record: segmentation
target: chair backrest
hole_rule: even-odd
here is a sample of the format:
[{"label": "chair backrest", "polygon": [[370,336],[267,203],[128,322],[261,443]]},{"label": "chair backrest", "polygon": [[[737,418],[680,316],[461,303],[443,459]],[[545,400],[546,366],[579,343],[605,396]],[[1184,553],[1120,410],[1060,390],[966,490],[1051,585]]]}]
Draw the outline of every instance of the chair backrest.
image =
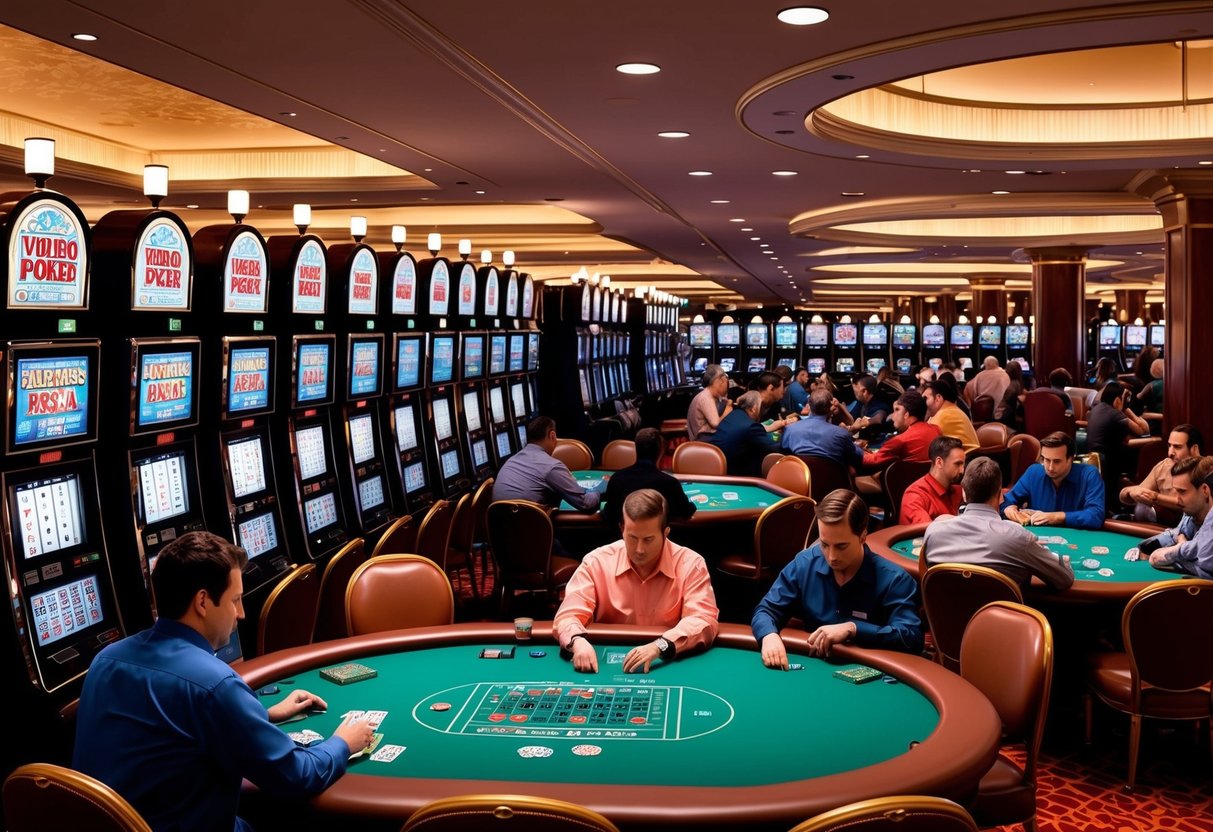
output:
[{"label": "chair backrest", "polygon": [[487,527],[486,523],[488,506],[492,501],[492,491],[495,478],[489,477],[479,485],[473,495],[472,504],[472,517],[475,527],[472,540],[476,543],[487,541]]},{"label": "chair backrest", "polygon": [[765,455],[761,464],[761,473],[763,477],[767,476],[772,468],[782,459],[786,458],[785,454],[781,452],[772,452]]},{"label": "chair backrest", "polygon": [[980,609],[991,602],[1004,600],[1022,603],[1022,593],[1017,584],[1005,575],[987,567],[973,565],[944,563],[933,566],[922,573],[921,585],[923,605],[936,648],[944,665],[952,669],[958,667],[963,634],[973,615]]},{"label": "chair backrest", "polygon": [[487,509],[487,523],[490,546],[497,565],[499,578],[503,586],[511,589],[546,588],[550,567],[552,543],[554,534],[551,519],[545,508],[533,502],[522,500],[493,501]]},{"label": "chair backrest", "polygon": [[995,403],[993,397],[987,394],[982,394],[973,399],[970,406],[971,420],[975,425],[992,421],[994,419]]},{"label": "chair backrest", "polygon": [[834,460],[806,455],[797,455],[809,467],[811,490],[810,495],[818,504],[823,497],[832,491],[841,488],[853,489],[853,482],[850,470]]},{"label": "chair backrest", "polygon": [[329,561],[324,570],[320,586],[320,595],[316,615],[316,622],[313,641],[323,641],[348,636],[345,608],[345,597],[349,581],[355,571],[366,559],[365,541],[361,538],[355,538],[342,547]]},{"label": "chair backrest", "polygon": [[309,564],[295,565],[271,590],[261,609],[257,638],[258,655],[311,643],[314,631],[320,594],[321,577],[317,572],[315,565]]},{"label": "chair backrest", "polygon": [[947,799],[929,796],[892,796],[872,799],[843,806],[816,816],[794,827],[790,832],[976,832],[979,828],[972,817],[963,807]]},{"label": "chair backrest", "polygon": [[672,468],[674,473],[724,476],[727,472],[727,460],[723,451],[713,444],[697,441],[687,441],[677,446],[673,455]]},{"label": "chair backrest", "polygon": [[1006,485],[1011,486],[1031,465],[1036,463],[1040,456],[1040,441],[1033,435],[1027,432],[1014,434],[1008,441],[1008,447],[1010,451],[1011,481]]},{"label": "chair backrest", "polygon": [[764,572],[778,573],[801,551],[806,548],[808,538],[815,516],[815,503],[810,497],[797,495],[784,498],[764,509],[756,522],[754,536],[754,552],[758,567],[757,574],[761,578]]},{"label": "chair backrest", "polygon": [[475,528],[473,509],[473,494],[465,493],[459,498],[451,515],[451,524],[448,547],[449,549],[462,555],[470,555],[473,543]]},{"label": "chair backrest", "polygon": [[635,463],[637,459],[635,442],[633,440],[617,439],[609,442],[604,448],[602,454],[602,468],[606,470],[619,470],[629,467]]},{"label": "chair backrest", "polygon": [[345,602],[348,632],[352,636],[403,628],[448,625],[454,622],[454,598],[450,582],[442,567],[430,559],[414,554],[387,554],[368,560],[357,568],[349,581]]},{"label": "chair backrest", "polygon": [[987,421],[987,423],[975,428],[980,448],[1001,448],[1006,446],[1010,438],[1015,432],[1012,428],[1000,422]]},{"label": "chair backrest", "polygon": [[1074,458],[1074,463],[1089,465],[1093,467],[1102,474],[1102,458],[1100,452],[1091,452],[1083,454],[1076,454]]},{"label": "chair backrest", "polygon": [[1213,581],[1192,579],[1157,582],[1138,592],[1128,603],[1122,618],[1122,631],[1130,666],[1134,696],[1140,698],[1143,685],[1168,691],[1194,690],[1213,681],[1213,641],[1205,637],[1185,638],[1181,635],[1206,632],[1213,619]]},{"label": "chair backrest", "polygon": [[454,519],[455,505],[448,500],[438,500],[430,508],[419,527],[415,546],[415,552],[434,561],[444,568]]},{"label": "chair backrest", "polygon": [[418,528],[413,515],[405,515],[392,522],[382,534],[371,552],[372,557],[384,554],[415,551],[416,545]]},{"label": "chair backrest", "polygon": [[619,832],[618,828],[604,816],[583,806],[549,798],[508,794],[491,795],[481,794],[440,799],[421,807],[412,815],[404,826],[402,832],[512,832]]},{"label": "chair backrest", "polygon": [[1073,418],[1066,416],[1064,405],[1054,393],[1048,390],[1037,390],[1026,393],[1024,399],[1024,427],[1026,432],[1041,440],[1055,431],[1062,431],[1073,437],[1076,431]]},{"label": "chair backrest", "polygon": [[553,457],[565,463],[570,471],[591,469],[593,465],[593,454],[585,443],[575,439],[559,438],[552,454]]},{"label": "chair backrest", "polygon": [[811,477],[808,465],[798,457],[793,455],[781,456],[764,475],[767,481],[802,496],[808,497],[811,492]]},{"label": "chair backrest", "polygon": [[1076,421],[1085,422],[1088,418],[1089,412],[1096,402],[1098,398],[1099,391],[1095,389],[1071,386],[1066,386],[1063,391],[1071,398],[1073,416]]},{"label": "chair backrest", "polygon": [[1024,774],[1026,782],[1034,782],[1036,766],[1048,708],[1053,667],[1053,638],[1049,622],[1042,613],[1020,603],[996,601],[979,609],[965,629],[960,652],[960,674],[983,693],[994,706],[1001,719],[1005,743],[1024,742],[1027,754]]},{"label": "chair backrest", "polygon": [[931,462],[921,461],[897,460],[890,464],[883,473],[883,488],[890,505],[898,515],[905,490],[914,482],[926,474],[931,469]]},{"label": "chair backrest", "polygon": [[10,773],[3,785],[3,802],[6,832],[40,832],[52,828],[83,830],[90,832],[151,832],[149,826],[131,804],[106,784],[75,770],[47,763],[30,763],[19,767]]}]

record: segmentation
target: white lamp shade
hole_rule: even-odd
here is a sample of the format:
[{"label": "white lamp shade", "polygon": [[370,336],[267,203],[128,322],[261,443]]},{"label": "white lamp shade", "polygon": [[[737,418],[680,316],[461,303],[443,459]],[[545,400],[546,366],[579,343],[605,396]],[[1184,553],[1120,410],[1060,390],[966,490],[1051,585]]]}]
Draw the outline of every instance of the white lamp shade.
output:
[{"label": "white lamp shade", "polygon": [[310,226],[312,218],[312,213],[310,204],[293,204],[293,223],[297,226]]},{"label": "white lamp shade", "polygon": [[55,168],[55,140],[47,138],[26,138],[24,144],[24,158],[25,174],[30,175],[53,175]]},{"label": "white lamp shade", "polygon": [[611,279],[609,275],[604,275],[601,279],[601,285],[605,288],[610,286]]},{"label": "white lamp shade", "polygon": [[164,165],[153,164],[144,166],[144,182],[143,191],[145,196],[154,197],[162,197],[167,196],[168,186],[168,167]]},{"label": "white lamp shade", "polygon": [[228,214],[246,216],[249,210],[249,192],[246,190],[228,190]]},{"label": "white lamp shade", "polygon": [[394,244],[403,245],[406,241],[406,226],[402,225],[393,225],[391,228],[391,239]]},{"label": "white lamp shade", "polygon": [[434,232],[428,234],[427,241],[427,249],[432,252],[437,252],[441,250],[442,244],[442,238],[440,233]]},{"label": "white lamp shade", "polygon": [[467,256],[471,254],[472,246],[470,239],[460,239],[458,243],[458,253],[462,256]]},{"label": "white lamp shade", "polygon": [[515,254],[513,250],[505,250],[503,253],[503,263],[507,268],[513,266],[515,261]]},{"label": "white lamp shade", "polygon": [[488,265],[492,263],[492,251],[485,249],[487,250],[482,250],[480,258],[481,264]]},{"label": "white lamp shade", "polygon": [[357,237],[364,237],[367,233],[367,218],[364,216],[351,216],[350,221],[350,231],[352,236]]}]

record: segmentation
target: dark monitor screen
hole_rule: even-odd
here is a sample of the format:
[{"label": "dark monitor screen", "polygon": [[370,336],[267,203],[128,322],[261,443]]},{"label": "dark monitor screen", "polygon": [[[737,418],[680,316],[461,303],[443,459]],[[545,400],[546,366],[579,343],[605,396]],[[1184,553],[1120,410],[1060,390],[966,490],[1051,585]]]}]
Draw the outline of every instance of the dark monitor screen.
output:
[{"label": "dark monitor screen", "polygon": [[[506,335],[502,334],[494,334],[490,338],[489,374],[494,376],[504,374],[506,370]],[[579,338],[579,350],[582,342]]]},{"label": "dark monitor screen", "polygon": [[350,399],[379,395],[382,391],[382,364],[383,342],[382,337],[351,337],[349,348],[349,360],[347,394]]},{"label": "dark monitor screen", "polygon": [[431,343],[431,366],[429,382],[432,385],[446,384],[453,380],[454,362],[454,337],[447,335],[442,336],[434,336]]},{"label": "dark monitor screen", "polygon": [[266,450],[262,438],[259,434],[240,436],[226,443],[227,466],[234,499],[240,500],[265,491],[268,485]]},{"label": "dark monitor screen", "polygon": [[197,424],[196,392],[194,381],[198,373],[200,346],[198,340],[184,340],[178,341],[157,341],[131,340],[135,373],[134,385],[136,396],[131,431],[133,435]]},{"label": "dark monitor screen", "polygon": [[839,323],[833,325],[833,341],[836,346],[844,346],[848,347],[857,345],[858,330],[855,324]]},{"label": "dark monitor screen", "polygon": [[965,347],[972,346],[973,342],[973,325],[952,325],[951,332],[951,337],[950,341],[953,346],[960,346]]},{"label": "dark monitor screen", "polygon": [[775,340],[776,347],[794,347],[798,345],[798,325],[794,322],[778,322],[774,324]]},{"label": "dark monitor screen", "polygon": [[233,340],[226,344],[224,369],[226,418],[249,416],[272,412],[275,346],[274,339],[249,339],[245,340]]},{"label": "dark monitor screen", "polygon": [[804,344],[807,346],[822,347],[828,346],[828,325],[820,323],[805,324],[804,331]]},{"label": "dark monitor screen", "polygon": [[1121,338],[1121,327],[1118,325],[1108,325],[1100,325],[1098,334],[1100,347],[1119,347]]},{"label": "dark monitor screen", "polygon": [[747,346],[759,346],[764,347],[768,346],[770,332],[769,328],[766,324],[756,323],[746,324],[746,342]]},{"label": "dark monitor screen", "polygon": [[923,346],[938,347],[944,346],[945,340],[945,329],[943,325],[939,324],[928,324],[923,327],[922,338]]},{"label": "dark monitor screen", "polygon": [[1147,326],[1130,325],[1125,327],[1124,341],[1126,348],[1137,350],[1144,348],[1146,343],[1147,331]]},{"label": "dark monitor screen", "polygon": [[826,363],[824,358],[809,358],[806,363],[806,368],[810,375],[819,375],[825,372]]},{"label": "dark monitor screen", "polygon": [[10,451],[21,451],[88,441],[97,437],[99,379],[98,374],[100,353],[98,341],[57,345],[13,345],[9,352],[8,447]]},{"label": "dark monitor screen", "polygon": [[978,335],[979,345],[996,347],[1001,344],[1001,326],[997,325],[984,325],[979,328]]},{"label": "dark monitor screen", "polygon": [[423,336],[419,335],[411,336],[397,335],[396,356],[395,389],[400,392],[415,389],[421,386],[422,344]]},{"label": "dark monitor screen", "polygon": [[[190,478],[193,474],[193,467],[189,463],[183,450],[176,450],[164,453],[159,453],[132,460],[138,484],[137,510],[141,527],[145,527],[186,514],[190,511]],[[264,490],[264,469],[262,469],[260,490]]]},{"label": "dark monitor screen", "polygon": [[865,346],[885,346],[888,342],[888,327],[884,324],[872,324],[871,323],[863,325],[863,342]]},{"label": "dark monitor screen", "polygon": [[483,378],[485,374],[484,353],[485,335],[464,335],[463,340],[462,371],[462,377],[464,381]]},{"label": "dark monitor screen", "polygon": [[1006,338],[1008,346],[1027,346],[1029,342],[1030,332],[1030,325],[1022,324],[1011,324],[1007,326]]},{"label": "dark monitor screen", "polygon": [[329,404],[333,399],[333,386],[332,377],[334,340],[330,338],[316,340],[297,338],[295,342],[295,406]]},{"label": "dark monitor screen", "polygon": [[911,348],[915,345],[916,331],[916,327],[912,324],[895,324],[893,327],[893,344],[895,348]]},{"label": "dark monitor screen", "polygon": [[740,328],[738,324],[719,324],[717,327],[717,344],[720,346],[737,346],[740,341]]},{"label": "dark monitor screen", "polygon": [[712,325],[708,323],[700,323],[696,324],[691,324],[689,328],[689,337],[690,345],[694,348],[698,348],[711,347],[713,342],[712,335]]}]

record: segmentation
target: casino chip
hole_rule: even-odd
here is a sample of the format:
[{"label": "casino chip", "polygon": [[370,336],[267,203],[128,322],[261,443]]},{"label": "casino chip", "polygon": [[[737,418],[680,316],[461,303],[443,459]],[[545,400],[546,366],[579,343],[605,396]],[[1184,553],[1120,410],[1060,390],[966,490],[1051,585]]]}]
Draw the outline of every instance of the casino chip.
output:
[{"label": "casino chip", "polygon": [[588,745],[584,744],[575,746],[571,749],[574,755],[587,757],[600,755],[602,751],[602,747],[595,745]]},{"label": "casino chip", "polygon": [[1098,574],[1104,577],[1111,577],[1114,573],[1112,569],[1104,567],[1098,570]]},{"label": "casino chip", "polygon": [[1109,548],[1106,546],[1092,546],[1090,551],[1094,554],[1099,555],[1104,555],[1109,553]]},{"label": "casino chip", "polygon": [[430,705],[430,709],[434,711],[445,711],[449,710],[452,706],[448,703],[442,702],[436,702]]},{"label": "casino chip", "polygon": [[552,748],[543,746],[524,746],[519,748],[517,753],[524,758],[544,758],[552,756],[554,752]]},{"label": "casino chip", "polygon": [[1082,561],[1081,564],[1084,568],[1092,570],[1099,569],[1100,565],[1100,561],[1092,558],[1087,558]]}]

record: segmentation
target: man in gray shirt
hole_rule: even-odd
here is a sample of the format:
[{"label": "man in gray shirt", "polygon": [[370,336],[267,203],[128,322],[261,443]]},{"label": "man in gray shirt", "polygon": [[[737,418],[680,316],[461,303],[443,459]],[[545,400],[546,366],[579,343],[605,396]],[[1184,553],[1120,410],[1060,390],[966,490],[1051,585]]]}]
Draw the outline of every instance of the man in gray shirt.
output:
[{"label": "man in gray shirt", "polygon": [[1002,519],[999,512],[1002,482],[1001,470],[995,460],[979,456],[967,465],[961,484],[967,503],[956,516],[944,515],[931,522],[925,531],[923,551],[927,564],[953,563],[986,566],[1006,575],[1023,587],[1035,576],[1054,589],[1066,589],[1074,583],[1074,575],[1068,557],[1060,558],[1040,543],[1037,536],[1020,524]]},{"label": "man in gray shirt", "polygon": [[527,500],[556,508],[563,499],[579,510],[588,513],[597,512],[600,501],[600,490],[587,491],[581,487],[563,462],[552,457],[557,441],[555,423],[550,417],[538,416],[527,425],[527,445],[507,460],[498,472],[494,483],[492,495],[493,500]]}]

